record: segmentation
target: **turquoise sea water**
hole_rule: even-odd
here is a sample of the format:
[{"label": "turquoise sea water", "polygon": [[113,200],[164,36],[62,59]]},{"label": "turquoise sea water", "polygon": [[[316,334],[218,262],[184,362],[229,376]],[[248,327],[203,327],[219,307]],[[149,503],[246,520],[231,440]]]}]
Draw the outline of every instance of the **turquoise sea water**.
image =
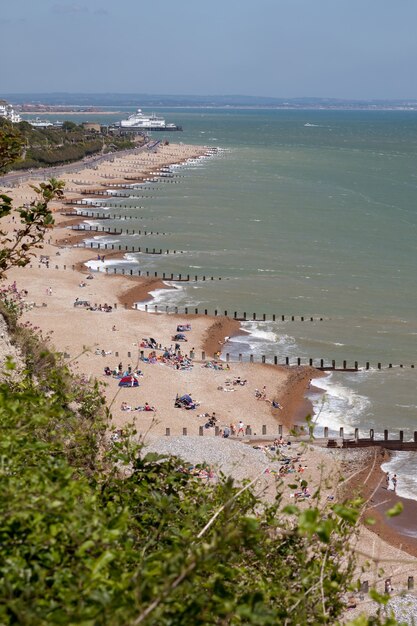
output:
[{"label": "turquoise sea water", "polygon": [[[150,199],[131,198],[126,213],[144,217],[150,230],[168,232],[166,236],[146,239],[145,246],[184,250],[183,255],[133,258],[131,268],[222,277],[222,281],[202,282],[155,294],[158,303],[249,313],[324,317],[323,322],[246,323],[252,334],[233,339],[227,350],[233,354],[244,352],[282,359],[286,356],[365,363],[369,360],[372,370],[349,374],[335,373],[317,383],[327,391],[317,403],[318,423],[335,430],[344,425],[346,432],[390,429],[392,436],[401,428],[408,439],[417,428],[417,237],[417,114],[412,112],[362,112],[162,109],[165,119],[182,125],[185,132],[168,135],[169,140],[226,148],[219,156],[183,168],[177,185],[160,183]],[[398,484],[398,494],[417,496],[417,484],[412,479]],[[411,476],[417,468],[414,453],[401,462]],[[405,366],[378,371],[377,362]],[[118,238],[122,244],[140,245],[138,239]]]}]

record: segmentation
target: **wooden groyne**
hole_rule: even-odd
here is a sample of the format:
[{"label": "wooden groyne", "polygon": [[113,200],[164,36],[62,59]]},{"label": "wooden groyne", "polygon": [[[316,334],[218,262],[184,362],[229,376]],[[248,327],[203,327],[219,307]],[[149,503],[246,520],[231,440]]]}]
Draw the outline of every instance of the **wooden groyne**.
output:
[{"label": "wooden groyne", "polygon": [[374,429],[370,429],[369,437],[359,437],[359,428],[355,428],[353,437],[345,437],[343,427],[339,430],[339,441],[334,438],[329,438],[327,426],[324,429],[324,438],[328,440],[327,447],[358,448],[371,447],[377,447],[395,451],[417,451],[417,430],[413,434],[413,441],[404,441],[404,430],[399,430],[398,438],[390,438],[388,429],[383,430],[383,438],[375,438],[375,434]]},{"label": "wooden groyne", "polygon": [[[123,215],[119,214],[119,215],[102,214],[98,214],[94,212],[82,211],[66,211],[59,213],[63,216],[68,217],[81,218],[79,217],[88,218],[92,218],[95,220],[108,220],[108,219],[124,221],[131,220],[140,220],[144,219],[149,220],[153,220],[153,217],[147,216]],[[98,205],[97,208],[103,210],[103,207]]]},{"label": "wooden groyne", "polygon": [[[141,235],[142,236],[156,235],[160,236],[168,234],[164,232],[154,231],[131,230],[127,229],[109,228],[96,226],[92,226],[79,224],[69,227],[69,230],[80,232],[84,232],[88,233],[91,232],[109,234],[123,236]],[[108,246],[110,244],[103,244]],[[100,244],[102,246],[104,245]]]},{"label": "wooden groyne", "polygon": [[[256,359],[253,354],[246,355],[240,354],[233,360],[231,354],[225,353],[226,362],[237,362],[264,363],[289,367],[309,366],[322,371],[349,372],[356,372],[366,370],[415,369],[415,364],[398,364],[377,362],[375,365],[368,361],[361,365],[357,359],[350,363],[345,359],[338,362],[334,359],[313,357],[293,357],[282,355],[268,356],[262,355]],[[173,307],[144,304],[144,311],[149,312],[180,315],[185,316],[190,315],[221,316],[230,317],[238,321],[274,322],[311,323],[324,322],[330,319],[321,316],[264,314],[253,313],[249,316],[244,311],[243,316],[238,312],[212,310],[190,307]],[[158,278],[172,282],[188,282],[222,280],[221,277],[192,276],[171,273],[145,272],[121,269],[114,267],[111,272],[107,266],[106,273],[153,278]],[[38,263],[38,268],[72,271],[76,269],[75,265],[59,265],[49,259]],[[202,361],[206,360],[206,354],[202,352]],[[217,354],[208,358],[218,358]],[[113,309],[117,309],[116,302]],[[93,274],[95,270],[90,270]],[[141,305],[136,305],[137,309]]]}]

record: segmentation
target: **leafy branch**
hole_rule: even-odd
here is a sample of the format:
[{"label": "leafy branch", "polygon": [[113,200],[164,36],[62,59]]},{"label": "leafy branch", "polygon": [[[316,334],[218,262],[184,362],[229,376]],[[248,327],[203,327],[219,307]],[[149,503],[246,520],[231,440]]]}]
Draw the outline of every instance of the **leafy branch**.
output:
[{"label": "leafy branch", "polygon": [[28,205],[13,209],[12,200],[8,195],[0,195],[0,220],[8,216],[13,212],[18,214],[20,222],[12,235],[2,228],[0,231],[0,280],[4,278],[8,270],[12,267],[25,267],[30,261],[31,257],[35,254],[32,250],[40,247],[44,239],[46,230],[52,227],[54,223],[53,215],[49,207],[50,202],[55,199],[61,199],[63,195],[64,182],[52,178],[48,181],[40,183],[38,187],[31,185],[38,197]]}]

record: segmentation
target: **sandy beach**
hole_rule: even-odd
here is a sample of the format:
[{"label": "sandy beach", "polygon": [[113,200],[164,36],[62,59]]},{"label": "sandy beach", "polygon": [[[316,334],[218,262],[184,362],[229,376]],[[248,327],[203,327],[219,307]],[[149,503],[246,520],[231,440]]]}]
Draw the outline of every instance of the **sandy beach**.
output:
[{"label": "sandy beach", "polygon": [[[7,283],[16,281],[17,287],[28,291],[27,301],[33,306],[24,314],[24,321],[29,321],[45,333],[52,332],[52,342],[76,371],[88,378],[100,380],[116,429],[134,421],[139,434],[152,446],[165,437],[168,428],[172,442],[177,437],[198,437],[195,449],[210,438],[210,446],[224,443],[213,428],[205,428],[207,416],[215,413],[219,430],[243,422],[245,431],[249,426],[253,437],[273,440],[281,429],[286,440],[295,424],[302,424],[313,409],[305,395],[311,380],[321,375],[314,368],[274,366],[256,363],[231,363],[227,366],[206,367],[213,354],[227,347],[226,338],[241,333],[239,322],[229,318],[198,315],[150,314],[133,308],[134,303],[148,299],[151,291],[166,287],[160,279],[108,275],[100,271],[90,272],[84,264],[97,256],[91,249],[73,247],[86,236],[71,231],[69,227],[83,222],[83,218],[60,215],[64,205],[54,202],[56,226],[28,267],[9,271]],[[374,452],[328,450],[317,445],[294,443],[294,450],[298,450],[305,466],[303,477],[314,485],[320,484],[324,472],[333,477],[323,493],[324,497],[340,495],[339,478],[354,475],[347,487],[350,494],[359,490],[370,500],[366,516],[375,516],[376,526],[361,529],[357,550],[364,555],[374,555],[384,567],[384,574],[375,567],[366,578],[382,592],[385,578],[391,577],[396,590],[405,588],[408,576],[417,572],[417,539],[410,535],[417,511],[417,502],[404,501],[404,515],[388,520],[383,514],[400,499],[392,492],[387,492],[380,465],[384,458],[375,458]],[[112,184],[144,180],[162,166],[182,162],[205,154],[205,147],[170,144],[158,147],[157,151],[145,151],[131,155],[115,154],[113,162],[106,161],[90,169],[86,166],[79,173],[60,176],[66,183],[66,200],[82,198],[76,188],[96,190],[108,189]],[[150,357],[153,348],[143,346],[144,339],[155,338],[157,358],[174,346],[177,325],[191,325],[180,347],[182,356],[194,355],[191,368],[183,369]],[[26,180],[16,187],[0,187],[1,192],[12,194],[16,206],[30,201],[34,196],[30,186],[39,180]],[[140,371],[139,386],[120,387],[118,378],[105,374],[105,370]],[[174,407],[176,397],[188,394],[199,404],[193,411]],[[228,440],[240,451],[244,440],[253,445],[260,443],[241,434],[240,442]],[[77,299],[97,305],[96,311],[74,305]],[[155,407],[155,411],[132,410],[146,404]],[[111,305],[111,311],[99,310],[99,305]],[[41,255],[49,257],[49,264],[39,262]],[[263,399],[257,398],[255,390],[263,392]],[[232,384],[238,378],[247,384]],[[368,556],[360,556],[361,565]],[[281,407],[273,408],[272,400]],[[9,221],[8,227],[13,230],[13,223]]]}]

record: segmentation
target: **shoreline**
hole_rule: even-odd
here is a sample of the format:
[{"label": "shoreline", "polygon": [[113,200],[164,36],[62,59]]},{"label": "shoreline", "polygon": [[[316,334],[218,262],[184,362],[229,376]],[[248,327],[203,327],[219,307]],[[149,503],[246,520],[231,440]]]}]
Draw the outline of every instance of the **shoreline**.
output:
[{"label": "shoreline", "polygon": [[[134,363],[142,337],[155,337],[168,346],[177,323],[191,323],[193,329],[189,342],[193,349],[205,351],[208,359],[224,346],[225,338],[246,333],[239,321],[228,318],[199,315],[151,314],[132,309],[134,303],[149,300],[150,292],[158,289],[169,288],[162,279],[113,275],[88,270],[85,261],[94,259],[93,249],[72,246],[86,237],[86,233],[74,233],[66,228],[85,219],[74,215],[74,220],[58,213],[63,205],[54,202],[57,220],[49,243],[45,243],[41,254],[49,254],[51,260],[58,251],[63,263],[75,266],[75,270],[62,271],[35,267],[15,270],[11,275],[27,288],[33,300],[46,299],[47,308],[33,308],[26,317],[44,329],[54,333],[52,340],[58,349],[71,355],[78,354],[76,366],[99,380],[103,378],[103,365],[112,364],[117,360]],[[220,413],[223,423],[242,418],[260,434],[262,425],[267,425],[269,432],[277,432],[279,423],[289,432],[297,424],[301,424],[312,411],[312,403],[306,396],[310,380],[321,377],[322,373],[308,366],[288,367],[257,363],[231,363],[231,375],[249,379],[250,388],[231,389],[236,393],[220,393],[219,386],[223,385],[227,374],[202,369],[201,362],[196,361],[193,372],[176,372],[161,365],[143,365],[145,379],[141,379],[139,396],[133,396],[133,390],[123,390],[131,404],[146,400],[158,407],[157,418],[160,422],[152,427],[158,436],[163,435],[166,423],[175,433],[187,426],[191,434],[198,434],[199,422],[195,417],[172,408],[175,394],[192,392],[202,403],[202,411]],[[377,521],[374,533],[394,546],[402,545],[410,555],[417,556],[417,542],[407,542],[401,532],[400,518],[394,518],[387,524],[382,515],[391,505],[382,501],[388,495],[378,488],[371,502]],[[124,305],[111,314],[72,309],[75,295],[96,302],[109,302]],[[136,416],[121,413],[113,381],[109,379],[105,393],[117,426],[122,426]],[[98,189],[101,183],[110,187],[114,181],[103,177],[107,171],[113,172],[112,164],[105,163],[100,171],[86,170],[82,175],[88,180],[84,188]],[[261,388],[266,385],[268,398],[278,400],[284,409],[273,409],[270,404],[256,400],[253,396],[253,387]],[[83,346],[99,347],[106,352],[106,359],[92,352],[83,354]],[[27,201],[29,180],[20,187],[19,203]],[[416,506],[405,505],[408,521],[417,511],[417,502],[407,500]],[[95,277],[80,291],[79,281],[90,273]],[[382,472],[379,466],[372,474],[372,485],[376,485]],[[141,429],[149,429],[152,421],[146,422],[140,414],[138,420]],[[44,297],[45,284],[52,288],[53,298]],[[158,167],[152,158],[148,171]],[[74,200],[80,195],[75,192],[68,192]],[[400,500],[393,493],[388,502]],[[71,315],[72,323],[68,329],[67,316]],[[114,257],[123,258],[123,253],[115,252]],[[190,151],[196,152],[199,147],[191,146]],[[170,159],[161,160],[160,166]],[[113,255],[106,252],[107,259]]]}]

